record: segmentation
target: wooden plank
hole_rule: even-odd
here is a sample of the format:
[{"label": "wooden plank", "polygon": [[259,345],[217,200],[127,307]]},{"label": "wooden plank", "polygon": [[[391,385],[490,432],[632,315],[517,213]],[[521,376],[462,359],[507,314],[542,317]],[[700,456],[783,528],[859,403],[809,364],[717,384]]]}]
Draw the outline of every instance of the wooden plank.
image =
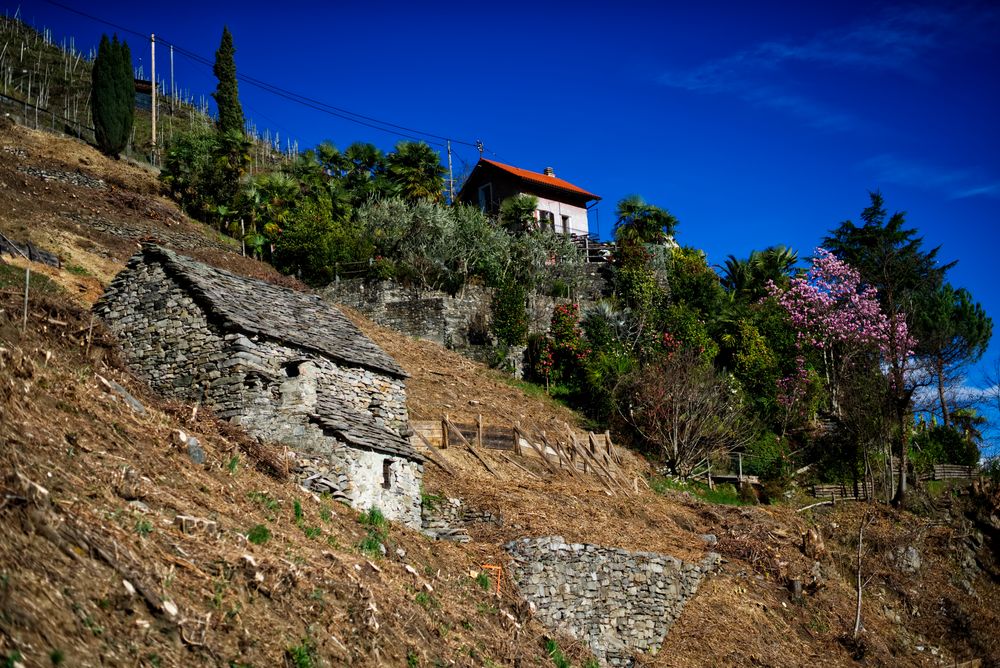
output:
[{"label": "wooden plank", "polygon": [[[434,454],[426,455],[428,459],[454,477],[456,474],[443,460],[443,458],[439,460]],[[414,432],[433,454],[434,447],[426,437],[419,432]]]},{"label": "wooden plank", "polygon": [[[603,464],[597,457],[592,455],[592,458],[595,462],[608,477],[612,481],[620,487],[623,491],[628,492],[627,487],[622,484]],[[589,441],[592,447],[596,446],[596,440],[594,437],[593,433],[589,433]]]},{"label": "wooden plank", "polygon": [[580,455],[581,449],[579,444],[575,433],[571,433],[571,443],[573,447],[574,454],[580,457],[581,462],[584,473],[588,473],[588,465],[586,457]]},{"label": "wooden plank", "polygon": [[594,474],[605,487],[613,494],[615,494],[615,489],[605,477],[601,473],[597,465],[598,464],[587,451],[586,447],[580,446],[574,439],[574,445],[583,457],[589,458],[593,462],[592,469]]},{"label": "wooden plank", "polygon": [[501,453],[500,456],[514,466],[523,471],[529,475],[533,478],[537,480],[542,480],[542,478],[536,474],[525,467],[518,463],[512,458],[505,454]]},{"label": "wooden plank", "polygon": [[575,466],[573,462],[570,459],[568,454],[558,439],[554,437],[550,445],[560,456],[562,461],[564,461],[567,469],[571,477],[576,477]]},{"label": "wooden plank", "polygon": [[[620,462],[616,461],[614,457],[609,454],[608,453],[607,458],[609,469],[613,469],[618,477],[618,481],[627,489],[629,476],[621,466]],[[610,441],[608,438],[607,442],[609,448],[608,452],[610,453]]]},{"label": "wooden plank", "polygon": [[550,449],[556,454],[560,469],[564,467],[564,456],[558,447],[554,447],[548,440],[544,431],[536,432],[547,452]]},{"label": "wooden plank", "polygon": [[498,478],[500,478],[499,474],[491,467],[485,459],[483,459],[468,440],[449,422],[446,416],[445,419],[445,423],[451,430],[464,444],[469,451],[471,453],[478,459],[491,474]]},{"label": "wooden plank", "polygon": [[552,465],[545,453],[531,440],[527,438],[525,434],[521,431],[519,427],[515,426],[515,431],[517,434],[519,439],[522,439],[530,445],[541,458],[545,465],[552,473],[556,473],[556,469]]},{"label": "wooden plank", "polygon": [[[580,449],[575,432],[573,430],[568,423],[564,421],[563,424],[566,430],[570,440],[570,451],[573,455],[572,460],[575,466],[576,458]],[[587,473],[588,464],[585,457],[580,457],[583,472]]]},{"label": "wooden plank", "polygon": [[612,458],[608,453],[605,444],[601,442],[602,435],[595,434],[588,432],[591,437],[593,437],[596,448],[595,456],[608,468],[608,470],[617,476],[617,469]]},{"label": "wooden plank", "polygon": [[618,466],[622,466],[622,462],[620,456],[617,451],[612,441],[609,430],[606,430],[604,434],[607,446],[608,452],[612,457],[615,461]]}]

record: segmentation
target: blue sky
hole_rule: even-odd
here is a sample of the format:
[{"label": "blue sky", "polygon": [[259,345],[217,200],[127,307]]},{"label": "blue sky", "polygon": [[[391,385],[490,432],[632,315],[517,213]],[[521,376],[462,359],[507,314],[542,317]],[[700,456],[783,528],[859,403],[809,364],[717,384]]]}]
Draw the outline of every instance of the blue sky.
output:
[{"label": "blue sky", "polygon": [[[484,141],[488,157],[538,171],[551,164],[558,175],[604,197],[598,211],[600,235],[610,235],[616,201],[633,192],[671,210],[680,220],[678,241],[704,249],[713,263],[781,242],[807,255],[833,226],[860,213],[872,188],[882,190],[889,210],[904,210],[930,246],[942,245],[942,259],[959,259],[950,281],[971,291],[1000,324],[1000,288],[996,279],[1000,229],[1000,6],[995,3],[763,3],[425,3],[399,2],[173,3],[101,2],[59,1],[141,33],[153,33],[211,59],[224,23],[234,33],[240,72],[338,107],[462,142]],[[360,139],[389,150],[398,138],[291,103],[244,83],[241,94],[248,117],[308,147],[328,138],[341,148]],[[10,14],[20,5],[23,19],[87,46],[114,29],[42,1],[0,3]],[[215,87],[209,68],[177,55],[174,72],[179,86],[207,96]],[[474,147],[455,144],[456,173],[479,157]],[[136,35],[126,35],[135,55],[148,68],[148,49]],[[169,72],[166,48],[158,49],[158,72]],[[994,343],[985,360],[1000,358],[1000,344]]]}]

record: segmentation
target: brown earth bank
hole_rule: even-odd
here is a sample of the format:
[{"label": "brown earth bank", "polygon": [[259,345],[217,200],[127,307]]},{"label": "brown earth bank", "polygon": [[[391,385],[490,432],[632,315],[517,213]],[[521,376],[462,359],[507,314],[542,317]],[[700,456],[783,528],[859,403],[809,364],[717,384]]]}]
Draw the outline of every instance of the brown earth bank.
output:
[{"label": "brown earth bank", "polygon": [[[560,535],[571,541],[660,552],[697,562],[711,549],[724,557],[719,570],[705,580],[656,654],[635,657],[638,666],[948,665],[979,658],[986,667],[1000,661],[997,543],[998,492],[986,486],[917,492],[915,513],[850,502],[795,512],[810,501],[796,496],[779,505],[734,507],[709,504],[685,492],[655,493],[647,486],[652,467],[643,457],[623,450],[614,485],[588,473],[549,472],[538,459],[481,452],[492,473],[464,447],[433,452],[452,471],[428,463],[424,480],[426,495],[461,498],[467,506],[502,516],[501,524],[472,523],[468,545],[435,542],[397,525],[380,536],[386,555],[376,557],[357,548],[375,530],[358,521],[359,512],[302,491],[271,465],[282,461],[279,449],[249,439],[202,408],[159,400],[122,366],[115,343],[88,309],[142,240],[152,238],[195,258],[242,274],[302,288],[267,265],[244,258],[232,241],[186,216],[159,193],[155,172],[144,166],[108,159],[82,143],[6,124],[0,125],[0,233],[60,255],[62,268],[34,265],[27,327],[22,329],[23,262],[4,257],[0,270],[0,535],[0,655],[11,665],[131,666],[414,665],[554,665],[545,644],[554,634],[541,626],[508,585],[477,578],[484,565],[505,565],[503,543],[524,536]],[[408,407],[415,418],[517,423],[551,434],[583,433],[581,416],[433,343],[415,340],[349,315],[408,371]],[[571,665],[585,665],[590,656],[583,642],[554,636]],[[861,634],[854,640],[859,532],[863,523]],[[196,436],[207,457],[198,465],[178,446],[177,430]],[[141,401],[145,413],[136,413],[112,387],[115,382]],[[197,527],[178,515],[210,520]],[[802,538],[813,529],[823,546]],[[790,591],[793,580],[803,584],[801,597]]]}]

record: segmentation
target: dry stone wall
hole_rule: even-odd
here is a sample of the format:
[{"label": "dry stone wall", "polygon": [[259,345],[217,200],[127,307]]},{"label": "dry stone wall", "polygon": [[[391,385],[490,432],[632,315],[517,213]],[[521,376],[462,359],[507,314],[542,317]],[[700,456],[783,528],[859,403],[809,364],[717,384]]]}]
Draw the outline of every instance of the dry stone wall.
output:
[{"label": "dry stone wall", "polygon": [[667,555],[649,552],[631,552],[615,548],[566,542],[561,536],[518,539],[504,546],[512,558],[511,575],[520,593],[534,609],[539,620],[551,629],[562,631],[586,643],[603,665],[631,666],[634,653],[657,651],[670,628],[680,615],[686,602],[694,596],[703,578],[718,563],[718,555],[711,554],[700,564],[688,563]]},{"label": "dry stone wall", "polygon": [[314,490],[325,491],[360,508],[378,506],[387,518],[421,528],[420,492],[423,464],[403,457],[352,447],[340,441],[312,419],[320,395],[371,416],[373,423],[404,437],[410,435],[403,380],[365,368],[341,366],[324,357],[265,338],[228,330],[203,310],[199,304],[156,263],[135,262],[117,277],[95,310],[123,342],[130,367],[161,394],[190,401],[200,401],[255,436],[287,445],[296,452],[296,465],[301,479]]},{"label": "dry stone wall", "polygon": [[[331,301],[357,309],[379,324],[414,337],[432,341],[456,351],[473,360],[486,363],[492,359],[493,343],[490,327],[492,290],[479,286],[467,286],[461,294],[453,296],[443,292],[404,287],[389,281],[373,283],[360,279],[341,280],[323,289],[323,296]],[[527,311],[529,332],[547,333],[555,305],[569,301],[532,293],[528,296]],[[603,278],[596,270],[592,270],[593,276],[586,274],[591,289],[585,292],[587,298],[579,300],[582,310],[593,304],[600,295]],[[514,370],[514,375],[521,377],[524,347],[517,347],[503,365]]]},{"label": "dry stone wall", "polygon": [[462,295],[452,296],[444,292],[404,287],[390,281],[372,283],[360,278],[333,282],[323,290],[323,295],[332,301],[352,307],[364,313],[379,324],[416,337],[432,341],[453,349],[462,349],[485,342],[477,338],[475,323],[482,323],[481,329],[484,333],[489,319],[490,291],[478,286],[468,286]]}]

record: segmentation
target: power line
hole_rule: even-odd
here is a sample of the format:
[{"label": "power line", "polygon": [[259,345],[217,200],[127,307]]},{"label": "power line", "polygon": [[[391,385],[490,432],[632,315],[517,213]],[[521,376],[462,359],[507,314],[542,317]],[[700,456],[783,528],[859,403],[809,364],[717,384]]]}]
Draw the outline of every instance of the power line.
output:
[{"label": "power line", "polygon": [[[237,74],[237,79],[261,89],[283,99],[350,122],[391,134],[417,140],[432,138],[440,141],[428,141],[428,143],[443,147],[446,141],[475,148],[477,144],[415,129],[385,121],[326,103],[294,92],[245,74]],[[149,39],[146,34],[115,23],[52,0],[44,0],[49,4],[144,39]],[[172,46],[176,52],[198,63],[212,67],[213,61],[161,37],[159,42]]]}]

